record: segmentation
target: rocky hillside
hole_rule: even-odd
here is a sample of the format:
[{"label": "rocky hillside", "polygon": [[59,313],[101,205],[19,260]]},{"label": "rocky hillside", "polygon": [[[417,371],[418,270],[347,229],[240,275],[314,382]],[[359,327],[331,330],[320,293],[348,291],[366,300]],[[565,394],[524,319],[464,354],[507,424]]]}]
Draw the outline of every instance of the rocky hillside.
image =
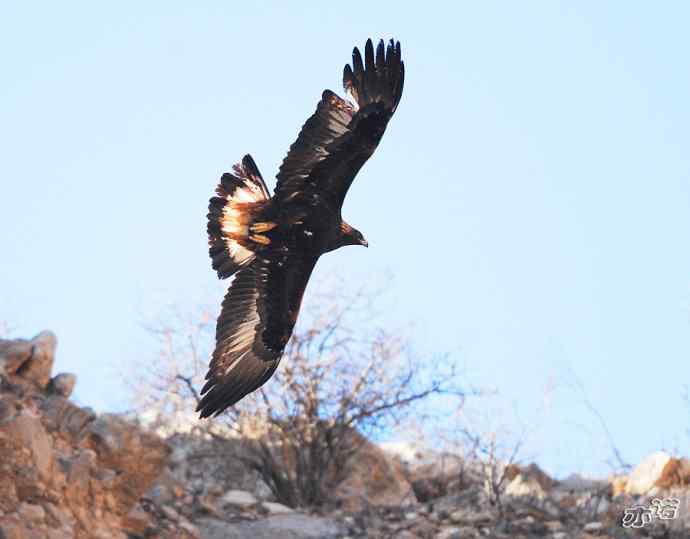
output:
[{"label": "rocky hillside", "polygon": [[57,339],[46,331],[30,340],[0,341],[0,539],[135,538],[342,538],[349,537],[466,539],[471,538],[568,538],[690,537],[689,507],[690,461],[659,453],[647,457],[630,475],[593,481],[576,476],[557,482],[535,466],[499,466],[505,480],[497,498],[495,491],[487,487],[485,464],[428,452],[402,456],[368,443],[351,469],[348,480],[335,492],[335,503],[319,514],[290,509],[276,502],[258,475],[242,464],[243,444],[238,440],[207,439],[186,433],[163,438],[122,417],[95,414],[92,410],[74,405],[69,399],[77,378],[71,374],[52,374]]}]

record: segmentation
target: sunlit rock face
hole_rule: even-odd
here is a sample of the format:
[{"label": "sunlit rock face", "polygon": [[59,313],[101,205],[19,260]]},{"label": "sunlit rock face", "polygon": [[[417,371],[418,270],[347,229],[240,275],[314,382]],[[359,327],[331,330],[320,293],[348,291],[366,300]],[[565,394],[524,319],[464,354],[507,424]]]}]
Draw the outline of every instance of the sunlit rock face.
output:
[{"label": "sunlit rock face", "polygon": [[58,339],[51,332],[43,332],[32,339],[0,340],[0,537],[47,537],[51,538],[92,537],[124,538],[129,533],[139,533],[151,524],[148,517],[136,519],[136,507],[142,495],[161,473],[170,451],[166,442],[115,416],[104,415],[99,417],[90,409],[77,406],[68,400],[76,382],[76,375],[66,373],[51,376]]},{"label": "sunlit rock face", "polygon": [[91,408],[78,406],[69,400],[77,379],[70,373],[52,373],[58,339],[47,331],[32,339],[0,340],[0,538],[40,539],[214,539],[382,537],[450,539],[460,537],[587,539],[622,537],[622,525],[627,522],[626,537],[650,536],[677,539],[688,537],[690,526],[690,460],[657,452],[642,460],[630,473],[603,478],[586,478],[575,474],[560,480],[551,477],[537,466],[466,458],[456,454],[434,451],[410,443],[378,446],[354,430],[347,435],[363,450],[347,467],[347,478],[332,494],[332,499],[319,508],[288,507],[279,501],[258,472],[248,463],[247,441],[218,430],[215,436],[195,434],[197,423],[181,424],[179,416],[162,417],[163,424],[145,428],[139,418],[95,413]]}]

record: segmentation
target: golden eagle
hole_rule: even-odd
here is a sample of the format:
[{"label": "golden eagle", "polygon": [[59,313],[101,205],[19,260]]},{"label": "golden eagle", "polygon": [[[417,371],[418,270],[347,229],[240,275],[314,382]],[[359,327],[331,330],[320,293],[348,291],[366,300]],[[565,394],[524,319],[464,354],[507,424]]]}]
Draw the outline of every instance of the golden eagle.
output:
[{"label": "golden eagle", "polygon": [[280,168],[272,198],[254,161],[249,154],[228,173],[223,174],[214,196],[210,200],[207,226],[212,264],[221,280],[237,273],[224,299],[216,330],[216,345],[197,410],[202,418],[219,414],[264,384],[275,371],[295,325],[304,291],[317,260],[322,254],[347,245],[368,245],[363,235],[342,219],[341,208],[348,189],[357,173],[376,148],[401,98],[404,74],[400,43],[391,40],[386,48],[380,40],[375,50],[370,39],[364,48],[364,61],[357,47],[353,49],[352,64],[344,67],[343,84],[348,100],[344,100],[328,89],[324,91],[315,112],[305,123]]}]

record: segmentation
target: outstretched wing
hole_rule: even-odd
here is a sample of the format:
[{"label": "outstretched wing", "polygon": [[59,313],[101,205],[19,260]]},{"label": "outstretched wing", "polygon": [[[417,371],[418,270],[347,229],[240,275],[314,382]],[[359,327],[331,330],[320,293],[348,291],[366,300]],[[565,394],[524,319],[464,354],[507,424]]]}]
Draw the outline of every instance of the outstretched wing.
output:
[{"label": "outstretched wing", "polygon": [[401,98],[404,79],[404,65],[402,61],[400,44],[391,40],[386,50],[383,40],[379,42],[375,54],[372,42],[368,40],[365,47],[364,64],[359,49],[354,48],[352,66],[346,65],[344,69],[343,85],[352,102],[345,101],[329,90],[324,91],[316,111],[303,126],[297,140],[291,147],[279,170],[274,197],[284,200],[298,192],[316,193],[328,200],[334,208],[340,208],[351,183],[358,171],[375,150]]},{"label": "outstretched wing", "polygon": [[292,333],[298,314],[303,294],[317,258],[305,258],[292,255],[271,254],[259,258],[237,274],[223,302],[216,330],[216,345],[206,377],[207,381],[201,392],[203,396],[197,408],[202,418],[218,414],[264,384],[272,375],[278,365],[284,349]]}]

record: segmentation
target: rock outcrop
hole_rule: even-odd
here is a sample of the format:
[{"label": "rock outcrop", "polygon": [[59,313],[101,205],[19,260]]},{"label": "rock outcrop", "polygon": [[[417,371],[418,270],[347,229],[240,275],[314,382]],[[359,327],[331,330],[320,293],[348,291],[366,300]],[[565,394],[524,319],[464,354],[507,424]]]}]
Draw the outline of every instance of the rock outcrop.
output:
[{"label": "rock outcrop", "polygon": [[98,416],[90,409],[78,407],[68,400],[76,380],[75,375],[63,373],[51,378],[57,340],[52,333],[44,332],[30,340],[0,341],[0,537],[65,539],[70,538],[125,538],[129,534],[141,534],[154,523],[139,507],[138,501],[160,474],[170,452],[170,446],[158,437],[143,431],[117,417],[108,415]]},{"label": "rock outcrop", "polygon": [[[396,456],[354,433],[364,448],[348,469],[349,475],[318,514],[279,504],[262,478],[246,464],[246,444],[235,438],[220,439],[188,433],[163,437],[140,426],[136,419],[97,413],[69,401],[77,377],[67,373],[52,375],[57,340],[53,334],[45,332],[30,340],[0,341],[0,539],[222,539],[286,538],[291,539],[341,538],[452,539],[478,538],[509,539],[595,539],[639,537],[690,538],[690,460],[657,452],[642,461],[629,475],[619,475],[603,480],[577,476],[555,481],[536,465],[493,464],[504,476],[499,491],[492,490],[486,479],[486,462],[466,461],[456,455],[409,450]],[[629,509],[647,512],[641,526],[623,528],[624,516]],[[663,516],[660,508],[666,499],[679,499],[677,514]]]}]

